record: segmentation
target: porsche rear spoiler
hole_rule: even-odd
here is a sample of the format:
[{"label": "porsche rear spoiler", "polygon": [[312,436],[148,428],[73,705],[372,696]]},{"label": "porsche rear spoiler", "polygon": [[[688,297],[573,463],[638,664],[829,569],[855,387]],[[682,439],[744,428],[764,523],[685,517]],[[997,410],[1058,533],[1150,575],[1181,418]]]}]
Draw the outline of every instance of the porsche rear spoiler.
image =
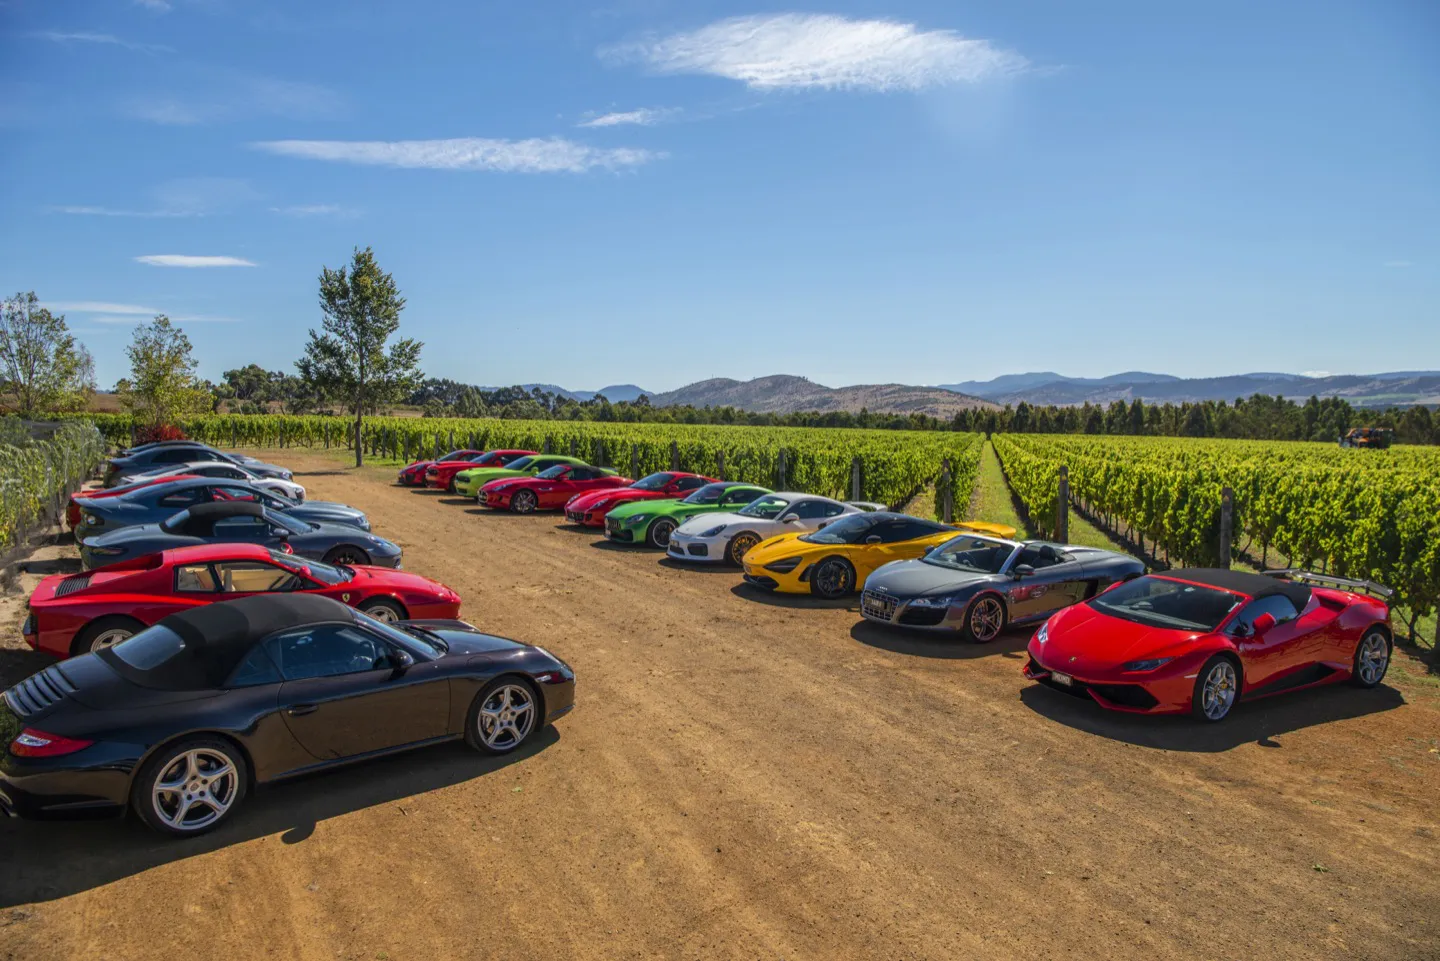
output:
[{"label": "porsche rear spoiler", "polygon": [[1394,590],[1369,580],[1343,578],[1301,569],[1262,570],[1263,575],[1299,581],[1308,581],[1322,585],[1363,592],[1387,600],[1395,594]]}]

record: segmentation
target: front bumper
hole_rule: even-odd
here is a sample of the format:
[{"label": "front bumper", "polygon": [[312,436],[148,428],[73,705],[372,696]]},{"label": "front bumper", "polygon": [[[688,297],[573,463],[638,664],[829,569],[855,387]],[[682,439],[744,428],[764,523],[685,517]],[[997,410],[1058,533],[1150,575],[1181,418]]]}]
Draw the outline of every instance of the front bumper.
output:
[{"label": "front bumper", "polygon": [[595,511],[579,512],[566,509],[565,516],[567,522],[583,526],[598,527],[604,527],[604,511]]},{"label": "front bumper", "polygon": [[867,589],[862,591],[860,608],[862,616],[867,620],[877,623],[931,631],[953,633],[960,632],[964,626],[964,606],[936,607],[916,604],[917,598],[901,598],[893,595]]},{"label": "front bumper", "polygon": [[476,500],[479,506],[494,509],[509,509],[511,496],[509,491],[487,491],[482,489],[476,493]]},{"label": "front bumper", "polygon": [[725,543],[721,537],[705,538],[695,535],[686,535],[676,531],[671,534],[667,548],[667,556],[675,560],[702,563],[720,563],[726,560]]},{"label": "front bumper", "polygon": [[743,580],[751,585],[783,593],[807,594],[811,593],[808,577],[812,562],[803,559],[791,570],[783,573],[767,570],[764,566],[746,560],[743,564]]},{"label": "front bumper", "polygon": [[606,538],[617,543],[634,544],[640,541],[637,533],[643,534],[643,528],[638,532],[625,527],[620,521],[606,517],[604,528]]}]

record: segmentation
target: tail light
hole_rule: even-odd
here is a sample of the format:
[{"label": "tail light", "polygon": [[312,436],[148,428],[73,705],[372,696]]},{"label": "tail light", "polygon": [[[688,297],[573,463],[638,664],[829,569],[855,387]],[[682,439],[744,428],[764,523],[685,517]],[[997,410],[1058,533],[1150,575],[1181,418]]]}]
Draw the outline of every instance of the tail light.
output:
[{"label": "tail light", "polygon": [[281,551],[286,554],[293,554],[294,552],[292,546],[287,542],[282,542],[280,546]]},{"label": "tail light", "polygon": [[77,739],[49,733],[33,728],[25,728],[10,744],[10,751],[14,756],[29,757],[50,757],[66,755],[77,752],[93,744],[93,740]]}]

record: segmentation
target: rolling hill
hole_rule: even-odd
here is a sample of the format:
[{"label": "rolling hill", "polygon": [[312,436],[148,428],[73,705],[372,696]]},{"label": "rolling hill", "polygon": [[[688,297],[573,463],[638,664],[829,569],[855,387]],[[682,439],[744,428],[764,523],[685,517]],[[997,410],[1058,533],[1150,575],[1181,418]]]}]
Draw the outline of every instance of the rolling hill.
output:
[{"label": "rolling hill", "polygon": [[793,375],[774,375],[743,382],[725,378],[702,381],[668,392],[650,395],[651,403],[657,406],[688,405],[699,407],[732,406],[746,411],[784,413],[807,411],[843,411],[855,413],[862,409],[888,413],[921,413],[938,417],[949,417],[959,410],[995,406],[985,400],[940,388],[894,384],[866,385],[832,388]]}]

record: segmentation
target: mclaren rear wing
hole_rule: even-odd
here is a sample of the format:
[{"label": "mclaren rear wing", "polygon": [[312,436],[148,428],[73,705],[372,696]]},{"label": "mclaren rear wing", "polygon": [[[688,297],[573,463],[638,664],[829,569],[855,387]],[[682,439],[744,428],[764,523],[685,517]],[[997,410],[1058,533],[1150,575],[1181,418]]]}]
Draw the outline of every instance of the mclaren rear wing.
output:
[{"label": "mclaren rear wing", "polygon": [[1267,576],[1279,577],[1297,581],[1307,581],[1322,585],[1363,592],[1387,600],[1395,594],[1394,590],[1372,581],[1357,579],[1350,579],[1299,569],[1264,570],[1261,573]]}]

